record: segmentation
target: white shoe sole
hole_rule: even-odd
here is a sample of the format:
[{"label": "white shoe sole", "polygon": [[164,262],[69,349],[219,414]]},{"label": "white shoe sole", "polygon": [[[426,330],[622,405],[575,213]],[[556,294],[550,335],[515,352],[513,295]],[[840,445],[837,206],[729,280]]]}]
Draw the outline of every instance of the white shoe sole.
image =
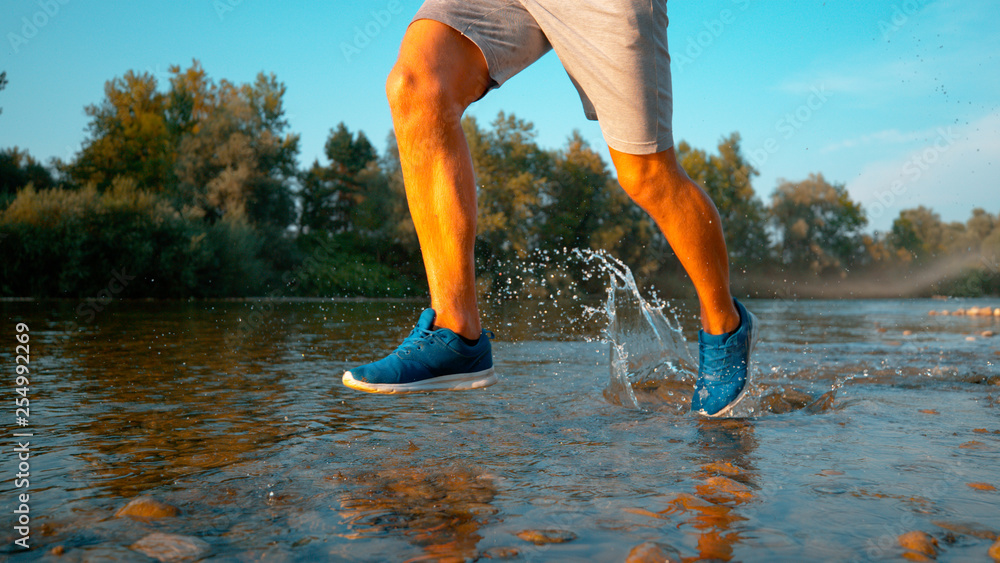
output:
[{"label": "white shoe sole", "polygon": [[355,379],[350,371],[345,372],[342,381],[345,386],[358,390],[372,393],[389,394],[395,394],[416,393],[438,391],[457,391],[470,390],[488,387],[499,382],[492,367],[479,372],[442,376],[422,381],[400,384],[373,384]]},{"label": "white shoe sole", "polygon": [[748,347],[747,370],[747,378],[743,388],[739,395],[731,402],[715,414],[709,414],[703,410],[697,412],[698,414],[713,418],[719,418],[726,417],[743,399],[750,388],[752,374],[751,370],[752,364],[752,355],[759,338],[757,317],[752,313],[748,311],[751,321],[751,328],[750,343]]}]

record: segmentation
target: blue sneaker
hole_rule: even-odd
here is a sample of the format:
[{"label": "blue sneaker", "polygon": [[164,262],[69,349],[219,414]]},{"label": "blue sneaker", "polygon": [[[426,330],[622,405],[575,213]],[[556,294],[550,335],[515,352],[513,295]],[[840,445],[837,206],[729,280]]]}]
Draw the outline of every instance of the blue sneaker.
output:
[{"label": "blue sneaker", "polygon": [[436,312],[429,308],[423,311],[416,326],[410,334],[394,352],[381,360],[345,372],[342,380],[344,385],[361,391],[390,394],[450,390],[467,390],[490,386],[497,382],[493,367],[490,339],[491,335],[484,330],[475,345],[469,345],[453,331],[443,328],[432,330]]},{"label": "blue sneaker", "polygon": [[758,339],[758,320],[742,304],[733,300],[740,317],[740,325],[735,332],[724,335],[712,335],[699,330],[699,373],[691,403],[691,411],[711,417],[725,417],[743,398],[749,386],[750,358]]}]

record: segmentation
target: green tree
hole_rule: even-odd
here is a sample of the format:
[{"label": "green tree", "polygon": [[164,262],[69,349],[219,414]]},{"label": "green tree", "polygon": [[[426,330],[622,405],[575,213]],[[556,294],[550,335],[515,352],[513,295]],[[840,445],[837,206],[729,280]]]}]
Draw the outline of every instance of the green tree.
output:
[{"label": "green tree", "polygon": [[608,195],[615,184],[601,156],[590,148],[578,131],[574,131],[567,143],[566,149],[553,154],[551,177],[545,185],[546,189],[540,209],[541,215],[540,244],[541,248],[587,248],[591,246],[591,238],[601,227],[606,218]]},{"label": "green tree", "polygon": [[217,84],[199,79],[184,84],[192,115],[199,115],[198,100],[209,100],[214,106],[193,123],[186,121],[189,110],[185,109],[172,125],[184,133],[179,144],[175,171],[178,182],[178,193],[185,204],[194,206],[213,219],[228,215],[245,216],[250,223],[259,227],[281,231],[294,221],[294,207],[291,185],[297,174],[296,165],[299,136],[284,132],[287,128],[282,101],[286,89],[274,76],[261,73],[253,84],[237,85],[224,80]]},{"label": "green tree", "polygon": [[538,147],[534,140],[535,134],[532,124],[500,111],[490,131],[482,131],[473,117],[464,117],[462,124],[470,147],[478,184],[478,236],[477,251],[488,269],[496,263],[524,256],[538,246],[538,214],[543,203],[542,199],[551,171],[551,155]]},{"label": "green tree", "polygon": [[540,248],[556,250],[563,248],[579,248],[602,249],[623,260],[642,276],[660,268],[662,254],[670,251],[668,246],[647,214],[631,200],[613,177],[607,165],[598,153],[591,148],[578,132],[574,131],[564,149],[552,152],[551,168],[541,196],[542,203],[536,225]]},{"label": "green tree", "polygon": [[357,218],[356,208],[364,204],[370,212],[372,199],[379,199],[388,188],[386,182],[377,165],[378,154],[362,131],[353,135],[342,121],[336,129],[332,129],[325,144],[325,154],[330,163],[324,167],[317,161],[302,175],[300,227],[305,230],[315,229],[333,231],[345,231],[351,228]]},{"label": "green tree", "polygon": [[936,255],[944,250],[944,240],[945,225],[941,222],[939,214],[923,206],[915,208],[902,210],[893,223],[887,238],[888,243],[904,261],[925,259]]},{"label": "green tree", "polygon": [[169,92],[158,92],[156,78],[147,73],[139,74],[129,71],[105,84],[105,99],[99,104],[88,106],[88,137],[76,159],[66,167],[71,179],[80,186],[92,183],[100,190],[107,189],[116,177],[131,179],[145,190],[168,195],[178,208],[191,208],[211,222],[224,216],[243,217],[253,226],[279,232],[292,222],[295,210],[290,187],[296,175],[297,135],[288,134],[282,99],[286,88],[272,75],[258,74],[254,83],[237,85],[226,80],[214,83],[196,60],[187,71],[172,65]]},{"label": "green tree", "polygon": [[6,195],[11,196],[21,189],[29,184],[40,190],[49,188],[55,185],[55,180],[47,168],[38,162],[26,151],[22,151],[17,147],[0,150],[0,196]]},{"label": "green tree", "polygon": [[820,273],[830,270],[845,270],[860,258],[864,247],[861,230],[867,222],[860,204],[852,202],[843,184],[829,184],[821,174],[810,174],[807,179],[799,182],[781,181],[772,198],[771,217],[780,238],[778,249],[783,263],[807,267],[815,273]]},{"label": "green tree", "polygon": [[175,146],[168,131],[165,113],[166,104],[164,95],[158,92],[156,78],[148,73],[137,74],[129,70],[124,76],[110,80],[105,85],[105,99],[100,104],[88,106],[85,110],[90,119],[87,129],[88,135],[79,154],[68,169],[71,180],[80,185],[93,183],[101,190],[109,188],[114,177],[130,178],[146,189],[160,191],[170,188]]},{"label": "green tree", "polygon": [[976,208],[972,209],[972,214],[966,223],[966,231],[973,241],[977,243],[985,239],[1000,226],[1000,222],[997,216],[993,215],[982,208]]},{"label": "green tree", "polygon": [[725,234],[730,259],[737,265],[757,263],[768,258],[770,250],[770,240],[766,228],[767,214],[764,205],[756,195],[751,183],[751,178],[759,173],[744,157],[740,149],[741,136],[735,132],[728,137],[722,139],[717,146],[718,154],[709,156],[704,150],[691,148],[687,143],[682,141],[677,148],[678,159],[689,176],[704,188],[719,210]]}]

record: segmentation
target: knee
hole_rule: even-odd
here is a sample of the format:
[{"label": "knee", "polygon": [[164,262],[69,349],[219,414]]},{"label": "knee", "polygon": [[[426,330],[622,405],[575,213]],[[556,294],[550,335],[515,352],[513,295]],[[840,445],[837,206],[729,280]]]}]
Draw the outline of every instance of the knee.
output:
[{"label": "knee", "polygon": [[667,204],[685,187],[692,182],[676,162],[669,162],[670,152],[651,155],[637,155],[619,156],[615,162],[619,183],[627,194],[641,207],[648,210],[657,208]]},{"label": "knee", "polygon": [[653,165],[643,164],[642,165],[618,169],[618,182],[627,194],[641,207],[647,210],[660,206],[664,198],[668,196],[667,184],[663,172]]},{"label": "knee", "polygon": [[427,69],[415,68],[410,64],[400,61],[390,71],[386,84],[386,92],[392,114],[395,120],[440,118],[442,112],[454,111],[455,104],[450,98],[446,87],[441,79]]}]

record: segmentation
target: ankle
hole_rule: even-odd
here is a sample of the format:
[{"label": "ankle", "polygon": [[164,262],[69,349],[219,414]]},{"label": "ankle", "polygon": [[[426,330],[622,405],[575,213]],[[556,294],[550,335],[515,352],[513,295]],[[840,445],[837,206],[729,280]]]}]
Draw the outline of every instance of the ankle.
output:
[{"label": "ankle", "polygon": [[706,310],[702,310],[702,327],[705,332],[712,335],[721,335],[731,333],[739,329],[741,322],[739,313],[731,300],[728,310],[714,311],[710,312]]},{"label": "ankle", "polygon": [[477,317],[458,319],[451,317],[445,317],[439,316],[434,323],[434,328],[446,328],[452,331],[467,341],[475,341],[479,339],[482,329]]}]

